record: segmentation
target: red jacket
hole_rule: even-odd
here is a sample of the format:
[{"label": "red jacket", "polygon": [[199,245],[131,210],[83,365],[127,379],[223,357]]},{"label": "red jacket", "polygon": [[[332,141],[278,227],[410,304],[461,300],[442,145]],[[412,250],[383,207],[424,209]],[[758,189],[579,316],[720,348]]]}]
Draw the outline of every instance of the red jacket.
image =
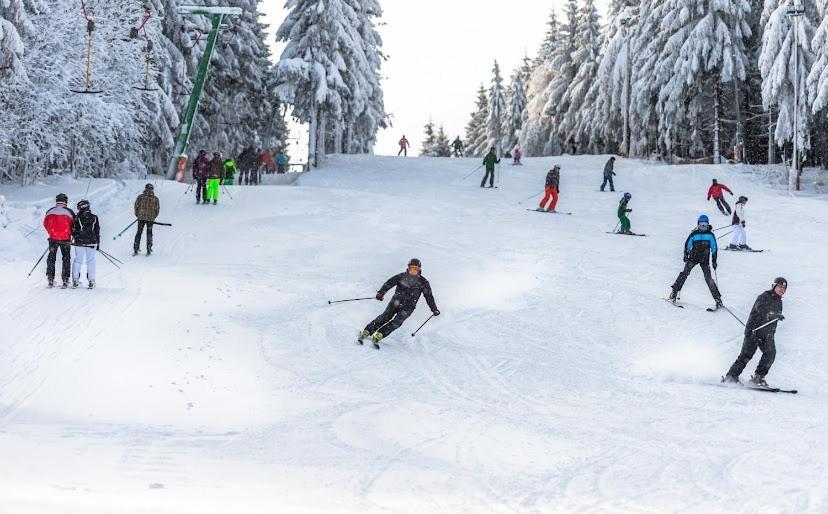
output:
[{"label": "red jacket", "polygon": [[723,184],[713,184],[709,189],[707,197],[708,201],[712,198],[717,199],[722,198],[724,194],[723,190],[729,193],[733,194],[731,190],[727,186]]},{"label": "red jacket", "polygon": [[48,210],[43,221],[43,225],[47,232],[50,240],[55,241],[70,241],[72,237],[72,227],[75,217],[75,213],[67,207],[65,203],[58,203],[57,205]]}]

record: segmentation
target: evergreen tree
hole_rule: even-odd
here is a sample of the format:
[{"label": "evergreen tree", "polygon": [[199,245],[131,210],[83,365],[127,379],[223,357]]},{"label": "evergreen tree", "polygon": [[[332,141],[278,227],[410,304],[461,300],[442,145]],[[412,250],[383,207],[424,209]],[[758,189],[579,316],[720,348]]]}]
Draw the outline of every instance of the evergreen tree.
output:
[{"label": "evergreen tree", "polygon": [[564,116],[570,107],[566,95],[567,91],[574,79],[577,72],[574,56],[577,50],[577,31],[580,24],[580,18],[576,0],[568,0],[566,6],[566,16],[565,21],[559,28],[559,37],[558,44],[552,52],[551,66],[552,70],[552,77],[545,93],[546,101],[544,108],[544,113],[552,118],[553,129],[550,134],[544,152],[548,155],[561,153],[561,129]]},{"label": "evergreen tree", "polygon": [[424,128],[424,136],[420,153],[421,156],[434,156],[436,140],[435,126],[432,120],[430,118]]},{"label": "evergreen tree", "polygon": [[452,151],[450,142],[446,133],[445,132],[444,128],[441,124],[436,135],[434,147],[433,156],[438,157],[451,157]]},{"label": "evergreen tree", "polygon": [[516,143],[523,123],[523,115],[526,108],[527,100],[526,94],[527,90],[524,80],[525,74],[525,67],[514,71],[512,75],[510,84],[508,88],[508,106],[504,126],[502,144],[502,148],[511,150]]},{"label": "evergreen tree", "polygon": [[[588,93],[591,86],[596,81],[602,44],[602,37],[599,16],[593,0],[585,0],[579,16],[579,24],[575,32],[576,36],[576,49],[572,56],[574,66],[577,74],[567,88],[565,97],[568,108],[560,119],[559,130],[565,139],[576,143],[580,146],[591,143],[588,137],[588,131],[582,131],[584,119],[589,120],[592,113],[587,110]],[[593,142],[591,148],[594,153],[598,151]]]},{"label": "evergreen tree", "polygon": [[487,126],[487,148],[495,147],[498,155],[501,155],[502,151],[503,128],[506,117],[506,102],[502,76],[501,75],[499,65],[496,60],[492,71],[493,76],[488,98],[489,100]]},{"label": "evergreen tree", "polygon": [[488,140],[487,129],[487,121],[489,117],[488,107],[489,103],[486,91],[481,83],[478,93],[478,97],[476,103],[476,110],[472,113],[471,118],[466,128],[465,153],[466,157],[482,157],[488,149],[486,145]]},{"label": "evergreen tree", "polygon": [[527,85],[527,105],[523,117],[523,124],[520,134],[520,145],[525,155],[530,156],[546,155],[546,148],[552,128],[551,119],[544,110],[547,100],[546,92],[552,78],[552,62],[559,39],[559,34],[557,18],[553,9],[548,24],[548,28],[539,54],[535,61],[535,65]]}]

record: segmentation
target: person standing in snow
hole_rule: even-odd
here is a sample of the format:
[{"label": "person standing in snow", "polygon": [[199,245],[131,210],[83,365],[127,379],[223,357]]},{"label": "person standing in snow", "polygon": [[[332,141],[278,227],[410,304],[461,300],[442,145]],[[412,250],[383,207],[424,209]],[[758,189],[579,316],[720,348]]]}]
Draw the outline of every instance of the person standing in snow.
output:
[{"label": "person standing in snow", "polygon": [[278,153],[276,159],[277,173],[282,174],[286,173],[289,163],[288,157],[283,150]]},{"label": "person standing in snow", "polygon": [[143,232],[145,227],[147,232],[146,247],[146,256],[152,255],[153,237],[153,225],[160,212],[160,204],[159,200],[154,194],[154,186],[151,184],[146,184],[145,189],[136,199],[134,205],[134,213],[137,220],[137,229],[134,241],[134,255],[139,255],[140,247]]},{"label": "person standing in snow", "polygon": [[627,214],[632,212],[632,209],[628,209],[628,204],[632,197],[631,193],[626,192],[619,203],[617,211],[617,217],[619,218],[620,228],[619,233],[626,234],[632,234],[631,229],[631,222]]},{"label": "person standing in snow", "polygon": [[[547,174],[545,182],[545,194],[541,201],[539,206],[536,210],[540,212],[556,212],[555,209],[558,201],[560,178],[560,168],[556,163]],[[548,209],[546,207],[548,203]]]},{"label": "person standing in snow", "polygon": [[404,156],[407,156],[407,151],[409,147],[410,149],[410,144],[405,135],[403,135],[399,142],[400,149],[398,153],[398,157],[399,156],[404,153]]},{"label": "person standing in snow", "polygon": [[495,148],[493,145],[490,150],[488,154],[484,157],[483,164],[485,167],[485,174],[483,179],[479,187],[484,187],[487,179],[489,179],[489,187],[492,188],[494,187],[495,170],[495,165],[500,163],[500,159],[496,157]]},{"label": "person standing in snow", "polygon": [[519,146],[517,145],[516,145],[513,150],[513,165],[522,165],[521,158],[522,160],[522,153]]},{"label": "person standing in snow", "polygon": [[86,262],[88,289],[95,288],[96,268],[96,253],[100,246],[100,226],[98,217],[91,212],[91,206],[89,200],[81,200],[77,205],[78,212],[73,222],[72,233],[75,249],[75,257],[72,268],[72,288],[78,288],[82,264]]},{"label": "person standing in snow", "polygon": [[740,196],[734,208],[733,216],[732,220],[733,236],[731,244],[728,247],[729,250],[752,250],[747,244],[746,226],[744,208],[748,200],[748,198],[744,196]]},{"label": "person standing in snow", "polygon": [[62,288],[67,289],[70,277],[72,228],[76,214],[67,207],[68,197],[63,193],[56,195],[56,205],[46,212],[43,223],[48,235],[47,279],[49,288],[54,286],[57,252],[60,248],[62,262]]},{"label": "person standing in snow", "polygon": [[684,258],[685,266],[683,271],[678,276],[671,288],[670,301],[675,303],[682,288],[693,268],[697,265],[701,267],[708,287],[716,303],[715,308],[723,307],[720,293],[711,273],[709,262],[711,260],[713,269],[717,270],[717,242],[707,215],[701,215],[698,219],[697,228],[693,230],[686,240],[684,247]]},{"label": "person standing in snow", "polygon": [[464,149],[464,145],[462,141],[458,135],[455,140],[451,143],[454,151],[454,156],[460,158],[458,157],[462,157]]},{"label": "person standing in snow", "polygon": [[779,277],[774,280],[770,290],[765,291],[758,296],[753,306],[744,332],[745,336],[740,353],[736,360],[732,365],[723,379],[725,383],[740,383],[739,376],[755,354],[757,349],[761,349],[762,355],[754,374],[750,380],[751,384],[760,387],[768,387],[765,377],[768,373],[775,359],[776,354],[775,339],[775,333],[778,322],[784,320],[782,298],[786,292],[788,283],[786,279]]},{"label": "person standing in snow", "polygon": [[209,164],[208,178],[207,181],[207,198],[206,203],[212,200],[213,205],[217,204],[219,197],[221,181],[224,174],[224,164],[219,152],[214,152],[213,157]]},{"label": "person standing in snow", "polygon": [[360,334],[358,340],[361,344],[364,339],[372,337],[375,346],[379,349],[379,342],[399,328],[414,311],[421,295],[426,297],[426,301],[434,316],[439,316],[440,312],[436,305],[429,282],[422,275],[422,266],[419,259],[414,258],[409,261],[406,271],[392,277],[386,281],[376,294],[376,300],[382,301],[386,293],[392,288],[396,288],[394,295],[384,312],[367,325]]},{"label": "person standing in snow", "polygon": [[614,171],[614,167],[615,157],[612,155],[605,165],[603,173],[603,182],[600,188],[600,192],[604,192],[606,185],[609,184],[611,193],[615,191],[614,186],[613,178],[616,174]]},{"label": "person standing in snow", "polygon": [[224,170],[222,184],[225,185],[234,185],[235,181],[235,174],[237,173],[238,169],[234,161],[230,157],[224,161]]},{"label": "person standing in snow", "polygon": [[723,191],[727,191],[733,197],[733,193],[726,185],[718,183],[717,179],[713,179],[710,187],[708,191],[707,200],[710,201],[711,197],[716,201],[718,208],[723,215],[731,215],[731,208],[724,198],[724,194]]},{"label": "person standing in snow", "polygon": [[196,203],[199,204],[203,198],[205,205],[207,202],[207,181],[209,174],[209,160],[205,150],[200,150],[198,155],[193,164],[193,177],[196,182]]}]

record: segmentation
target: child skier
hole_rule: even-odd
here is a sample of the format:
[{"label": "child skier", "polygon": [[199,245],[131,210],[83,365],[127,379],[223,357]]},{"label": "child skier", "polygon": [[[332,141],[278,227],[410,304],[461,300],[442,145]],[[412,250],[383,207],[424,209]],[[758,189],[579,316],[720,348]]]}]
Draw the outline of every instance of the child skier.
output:
[{"label": "child skier", "polygon": [[609,184],[611,193],[615,191],[612,177],[617,174],[614,171],[614,166],[615,158],[613,155],[608,161],[605,165],[603,173],[603,182],[600,188],[600,191],[603,192],[607,184]]},{"label": "child skier", "polygon": [[732,220],[733,236],[732,242],[728,247],[729,250],[752,250],[746,243],[746,228],[744,209],[748,200],[748,198],[744,196],[740,196],[734,208],[733,216]]},{"label": "child skier", "polygon": [[490,151],[484,158],[483,163],[485,167],[485,174],[480,186],[481,188],[485,186],[487,179],[489,179],[489,187],[494,188],[495,169],[495,165],[500,163],[500,159],[496,157],[495,147],[491,147]]},{"label": "child skier", "polygon": [[426,301],[434,316],[439,316],[440,312],[434,300],[429,282],[421,275],[422,267],[419,259],[414,258],[409,261],[406,271],[390,278],[379,290],[376,294],[376,300],[382,301],[386,293],[392,288],[396,287],[394,295],[384,312],[365,327],[358,337],[358,342],[360,345],[365,338],[372,337],[374,345],[378,350],[380,341],[399,328],[414,311],[421,295],[425,295]]},{"label": "child skier", "polygon": [[515,145],[513,152],[513,165],[522,165],[521,158],[522,160],[522,153],[519,146]]},{"label": "child skier", "polygon": [[782,314],[782,299],[787,289],[787,281],[781,277],[774,279],[771,289],[760,294],[753,305],[745,330],[745,336],[740,354],[723,379],[724,383],[740,383],[739,376],[754,355],[757,349],[761,349],[762,355],[755,372],[750,381],[753,386],[768,387],[765,378],[774,362],[776,353],[775,342],[775,333],[778,322],[786,319]]},{"label": "child skier", "polygon": [[72,268],[72,288],[78,288],[82,264],[85,260],[87,273],[88,289],[95,288],[96,268],[96,253],[100,245],[100,226],[98,217],[91,212],[91,206],[89,200],[81,200],[77,205],[78,212],[73,222],[72,233],[75,249],[75,257]]},{"label": "child skier", "polygon": [[717,270],[717,247],[716,238],[710,225],[708,215],[701,215],[698,219],[697,228],[693,230],[686,240],[684,247],[684,258],[685,266],[683,271],[678,276],[674,284],[669,299],[672,303],[676,303],[678,296],[692,269],[697,265],[701,266],[708,287],[716,303],[714,310],[723,307],[720,293],[711,273],[708,261],[712,260],[712,269]]},{"label": "child skier", "polygon": [[221,181],[222,177],[224,174],[224,164],[219,152],[215,152],[213,155],[213,159],[210,161],[207,182],[207,195],[205,203],[211,200],[214,205],[217,204],[219,197]]},{"label": "child skier", "polygon": [[232,159],[233,158],[229,158],[224,161],[224,170],[222,182],[223,185],[234,185],[235,179],[235,174],[237,173],[238,169],[235,163]]},{"label": "child skier", "polygon": [[617,211],[617,215],[619,219],[620,227],[621,227],[618,233],[625,234],[632,234],[631,229],[631,222],[627,215],[633,211],[628,208],[628,204],[632,197],[631,193],[625,192],[619,204]]},{"label": "child skier", "polygon": [[707,200],[710,201],[711,197],[716,201],[718,209],[725,215],[731,215],[731,209],[729,205],[725,200],[723,191],[727,191],[733,197],[733,193],[726,185],[718,183],[717,179],[713,179],[710,187],[708,191]]},{"label": "child skier", "polygon": [[[540,212],[546,211],[554,213],[558,201],[560,177],[560,168],[556,163],[551,170],[547,174],[545,182],[545,194],[539,206],[536,210]],[[549,207],[546,208],[547,203],[549,203]]]},{"label": "child skier", "polygon": [[154,186],[151,184],[146,184],[144,192],[137,197],[134,206],[134,213],[137,219],[137,230],[134,241],[134,255],[138,255],[143,232],[145,227],[147,232],[146,247],[146,256],[152,255],[153,238],[153,234],[152,230],[154,222],[160,212],[160,204],[159,200],[154,194]]},{"label": "child skier", "polygon": [[47,270],[48,287],[54,287],[55,270],[58,247],[60,249],[62,261],[62,288],[67,288],[70,276],[72,227],[74,222],[75,213],[67,207],[68,199],[67,195],[61,193],[56,196],[56,205],[48,210],[44,218],[43,225],[48,235],[48,247]]}]

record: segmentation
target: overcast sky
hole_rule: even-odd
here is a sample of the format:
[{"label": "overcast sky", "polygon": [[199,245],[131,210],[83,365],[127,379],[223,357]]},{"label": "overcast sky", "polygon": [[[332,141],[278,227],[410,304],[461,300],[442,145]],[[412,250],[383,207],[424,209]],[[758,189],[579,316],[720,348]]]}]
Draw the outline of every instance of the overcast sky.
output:
[{"label": "overcast sky", "polygon": [[[561,15],[564,0],[514,0],[496,3],[490,0],[380,0],[384,11],[380,31],[384,41],[383,49],[388,58],[382,69],[386,111],[393,115],[393,128],[381,132],[375,150],[376,154],[397,154],[397,142],[404,133],[411,142],[413,150],[418,150],[425,124],[430,117],[436,124],[443,124],[451,140],[457,135],[464,136],[464,128],[473,110],[478,87],[482,82],[488,89],[494,60],[499,60],[505,81],[526,53],[533,58],[543,39],[549,15],[553,6]],[[286,13],[281,0],[267,0],[260,5],[271,28],[271,39]],[[597,0],[596,4],[603,16],[609,0]],[[281,48],[274,47],[275,59],[281,52]]]}]

